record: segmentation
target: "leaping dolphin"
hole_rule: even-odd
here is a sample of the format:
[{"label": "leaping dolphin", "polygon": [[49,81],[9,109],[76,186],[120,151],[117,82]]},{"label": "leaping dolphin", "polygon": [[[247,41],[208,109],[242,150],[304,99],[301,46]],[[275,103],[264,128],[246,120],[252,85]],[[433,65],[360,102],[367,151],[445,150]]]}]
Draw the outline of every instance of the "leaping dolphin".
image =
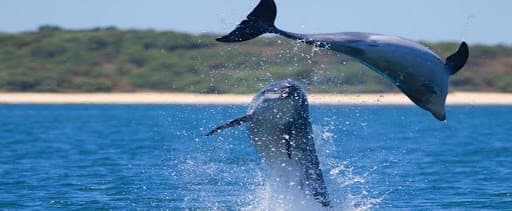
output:
[{"label": "leaping dolphin", "polygon": [[330,203],[323,176],[319,164],[319,160],[317,156],[312,131],[312,126],[310,120],[307,97],[301,86],[290,80],[285,80],[272,83],[261,90],[253,99],[249,105],[248,112],[244,116],[237,118],[217,127],[209,132],[207,137],[221,130],[243,124],[247,124],[248,129],[252,143],[269,172],[272,179],[288,188],[299,188],[296,190],[301,190],[306,198],[313,198],[324,207],[330,207]]},{"label": "leaping dolphin", "polygon": [[350,32],[326,34],[301,34],[284,31],[274,26],[277,10],[274,0],[261,0],[251,13],[228,35],[218,38],[217,41],[230,43],[246,41],[257,37],[265,33],[273,33],[311,45],[341,53],[347,55],[360,62],[389,80],[396,86],[411,100],[420,107],[428,111],[436,118],[441,121],[446,120],[445,109],[445,103],[448,90],[448,84],[449,76],[455,74],[465,65],[469,54],[468,45],[463,41],[456,52],[450,56],[443,62],[441,58],[426,47],[413,41],[399,37],[372,33]]}]

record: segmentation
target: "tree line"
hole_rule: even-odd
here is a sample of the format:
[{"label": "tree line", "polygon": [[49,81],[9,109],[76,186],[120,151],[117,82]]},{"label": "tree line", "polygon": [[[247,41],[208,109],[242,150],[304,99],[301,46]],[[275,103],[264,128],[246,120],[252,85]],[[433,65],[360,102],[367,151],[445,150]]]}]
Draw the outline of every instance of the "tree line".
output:
[{"label": "tree line", "polygon": [[[392,84],[377,74],[352,59],[329,51],[317,49],[277,37],[265,37],[238,44],[222,44],[214,41],[215,35],[209,34],[195,35],[169,31],[135,30],[121,30],[111,27],[82,30],[67,30],[54,26],[41,26],[37,31],[14,33],[0,33],[0,91],[7,92],[123,92],[148,91],[211,93],[252,93],[273,80],[292,79],[300,82],[313,92],[345,93],[362,92],[394,92],[398,91]],[[512,92],[512,47],[505,45],[470,45],[470,58],[466,67],[450,79],[451,91],[479,91]],[[452,42],[424,43],[430,48],[444,58],[456,50],[458,43]]]}]

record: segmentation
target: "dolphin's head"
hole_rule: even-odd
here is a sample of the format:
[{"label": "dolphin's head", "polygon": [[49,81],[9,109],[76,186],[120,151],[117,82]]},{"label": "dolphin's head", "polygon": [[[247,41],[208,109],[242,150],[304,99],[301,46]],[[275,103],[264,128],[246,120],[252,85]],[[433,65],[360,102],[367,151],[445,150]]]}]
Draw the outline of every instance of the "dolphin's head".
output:
[{"label": "dolphin's head", "polygon": [[247,123],[251,124],[255,121],[263,120],[263,122],[274,125],[284,125],[290,122],[300,119],[309,118],[308,111],[308,104],[306,94],[300,85],[291,80],[285,80],[272,83],[260,90],[250,103],[248,111],[245,115],[229,121],[216,127],[206,134],[206,136],[212,135],[224,129]]},{"label": "dolphin's head", "polygon": [[448,89],[448,80],[450,75],[453,75],[459,71],[466,63],[468,59],[469,55],[469,51],[467,43],[462,42],[456,52],[448,57],[443,67],[437,69],[442,69],[439,74],[430,74],[422,77],[428,78],[428,81],[423,83],[421,87],[424,89],[423,93],[426,93],[424,98],[425,100],[419,104],[416,101],[415,103],[419,105],[423,108],[427,110],[437,119],[441,121],[446,121],[445,108],[445,103],[447,95]]},{"label": "dolphin's head", "polygon": [[404,85],[406,84],[399,85],[399,87],[415,104],[424,109],[430,112],[434,117],[440,121],[446,120],[445,109],[445,103],[447,95],[448,83],[448,78],[446,77],[445,79],[437,78],[437,80],[432,80],[429,82],[421,82],[421,85],[409,86]]},{"label": "dolphin's head", "polygon": [[439,94],[433,94],[429,96],[429,100],[426,104],[422,105],[422,109],[423,108],[431,113],[434,117],[440,121],[445,121],[446,119],[445,106],[446,94],[442,94],[438,93]]},{"label": "dolphin's head", "polygon": [[252,114],[257,118],[262,118],[271,119],[277,121],[276,123],[293,120],[297,117],[307,115],[307,98],[305,93],[301,86],[292,80],[285,80],[272,83],[268,85],[258,92],[258,93],[253,99],[249,106],[248,114]]}]

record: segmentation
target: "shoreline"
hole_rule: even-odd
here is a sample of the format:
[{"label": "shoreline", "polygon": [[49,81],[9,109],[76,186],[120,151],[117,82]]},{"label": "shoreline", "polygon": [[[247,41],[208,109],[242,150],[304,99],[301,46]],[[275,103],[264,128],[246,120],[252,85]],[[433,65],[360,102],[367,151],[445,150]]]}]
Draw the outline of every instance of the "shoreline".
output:
[{"label": "shoreline", "polygon": [[[221,104],[248,104],[255,94],[204,94],[182,93],[134,92],[136,93],[0,93],[0,104]],[[313,93],[308,95],[310,104],[341,105],[411,105],[413,104],[403,93],[375,93],[353,94],[325,94]],[[473,92],[454,92],[448,94],[447,101],[447,105],[512,105],[512,93],[495,93]]]}]

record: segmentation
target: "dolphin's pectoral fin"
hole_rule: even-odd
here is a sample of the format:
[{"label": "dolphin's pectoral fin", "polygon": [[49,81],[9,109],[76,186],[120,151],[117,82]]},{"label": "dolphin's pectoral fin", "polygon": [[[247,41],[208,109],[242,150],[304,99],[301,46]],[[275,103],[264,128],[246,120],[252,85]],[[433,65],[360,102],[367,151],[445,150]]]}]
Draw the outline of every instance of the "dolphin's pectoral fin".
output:
[{"label": "dolphin's pectoral fin", "polygon": [[213,135],[221,130],[232,127],[240,125],[249,121],[253,118],[253,115],[249,114],[243,116],[230,121],[213,129],[205,135],[208,136]]},{"label": "dolphin's pectoral fin", "polygon": [[287,142],[286,140],[286,145],[287,155],[290,160],[292,155],[291,148],[291,144],[289,140]]},{"label": "dolphin's pectoral fin", "polygon": [[283,140],[285,143],[285,147],[288,158],[291,159],[292,153],[291,149],[292,145],[290,138],[290,136],[289,135],[285,135],[283,136]]},{"label": "dolphin's pectoral fin", "polygon": [[379,43],[378,42],[374,40],[369,40],[367,45],[370,47],[380,47]]},{"label": "dolphin's pectoral fin", "polygon": [[466,42],[462,42],[456,52],[448,57],[447,56],[446,62],[445,64],[448,69],[449,70],[451,75],[452,75],[458,72],[466,63],[468,59],[469,55],[469,50],[468,46]]},{"label": "dolphin's pectoral fin", "polygon": [[283,135],[283,140],[285,143],[285,147],[287,155],[289,159],[292,159],[292,153],[293,149],[296,149],[298,143],[296,141],[298,140],[297,136],[299,131],[301,131],[302,130],[298,130],[297,125],[296,123],[291,122],[287,124],[284,127],[285,130],[283,131],[285,135]]},{"label": "dolphin's pectoral fin", "polygon": [[348,46],[344,46],[340,52],[347,55],[360,59],[364,57],[366,54],[366,52],[362,49],[358,47]]}]

